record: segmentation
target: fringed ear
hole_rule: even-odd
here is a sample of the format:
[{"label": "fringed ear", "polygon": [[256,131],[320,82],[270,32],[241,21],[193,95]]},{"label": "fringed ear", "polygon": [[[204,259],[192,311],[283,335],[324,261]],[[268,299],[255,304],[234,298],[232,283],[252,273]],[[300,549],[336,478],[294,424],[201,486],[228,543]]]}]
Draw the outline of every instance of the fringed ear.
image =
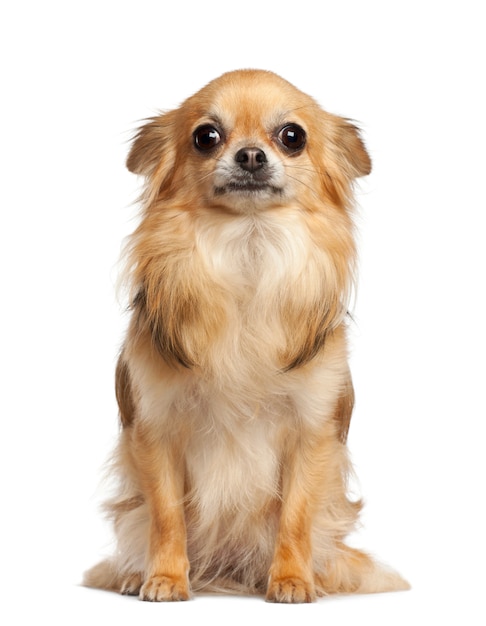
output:
[{"label": "fringed ear", "polygon": [[337,129],[336,141],[338,150],[341,152],[348,166],[351,170],[353,177],[360,177],[370,174],[372,167],[371,160],[363,142],[358,128],[347,120],[341,119]]},{"label": "fringed ear", "polygon": [[334,205],[344,208],[350,208],[354,205],[353,186],[354,179],[369,174],[372,167],[370,158],[356,126],[344,118],[326,112],[321,109],[320,119],[316,114],[316,117],[321,122],[313,128],[315,139],[311,150],[309,150],[310,157],[320,175],[320,179],[325,197],[329,198]]},{"label": "fringed ear", "polygon": [[140,128],[134,138],[131,149],[128,155],[126,164],[128,169],[133,173],[150,177],[161,167],[166,171],[170,171],[174,161],[175,151],[174,127],[175,121],[175,111],[171,111],[151,119],[147,123]]},{"label": "fringed ear", "polygon": [[132,172],[145,177],[145,188],[143,197],[146,207],[150,206],[162,192],[169,193],[175,169],[176,155],[175,119],[176,115],[176,109],[152,119],[138,130],[127,158],[127,168]]}]

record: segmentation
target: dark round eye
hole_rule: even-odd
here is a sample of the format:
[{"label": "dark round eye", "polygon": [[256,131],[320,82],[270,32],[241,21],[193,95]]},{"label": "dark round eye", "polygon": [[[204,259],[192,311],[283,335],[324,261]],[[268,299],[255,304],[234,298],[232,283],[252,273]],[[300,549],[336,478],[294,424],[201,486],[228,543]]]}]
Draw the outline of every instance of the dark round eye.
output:
[{"label": "dark round eye", "polygon": [[197,149],[201,151],[208,151],[214,148],[220,143],[221,139],[221,135],[219,131],[214,127],[210,125],[204,125],[199,127],[194,131],[193,135],[194,143]]},{"label": "dark round eye", "polygon": [[281,144],[289,151],[298,151],[302,149],[306,142],[306,133],[301,127],[296,124],[288,124],[280,130],[277,137]]}]

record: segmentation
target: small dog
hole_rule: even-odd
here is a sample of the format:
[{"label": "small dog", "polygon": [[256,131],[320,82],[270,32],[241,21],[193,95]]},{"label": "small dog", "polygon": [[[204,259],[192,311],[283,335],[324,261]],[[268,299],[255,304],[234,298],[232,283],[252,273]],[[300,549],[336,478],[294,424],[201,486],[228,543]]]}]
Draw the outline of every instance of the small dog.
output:
[{"label": "small dog", "polygon": [[348,457],[345,442],[353,404],[353,388],[347,362],[346,329],[348,295],[352,287],[355,259],[352,216],[353,180],[370,172],[371,162],[355,125],[322,110],[315,101],[272,72],[241,69],[222,75],[174,110],[149,120],[137,133],[127,160],[128,170],[146,177],[141,223],[130,238],[128,249],[131,320],[115,375],[122,430],[113,466],[119,481],[117,496],[107,505],[117,536],[117,554],[86,572],[84,584],[136,595],[147,601],[186,600],[198,590],[264,593],[268,602],[307,603],[330,593],[375,592],[408,588],[403,578],[342,541],[355,525],[361,504],[347,499]]}]

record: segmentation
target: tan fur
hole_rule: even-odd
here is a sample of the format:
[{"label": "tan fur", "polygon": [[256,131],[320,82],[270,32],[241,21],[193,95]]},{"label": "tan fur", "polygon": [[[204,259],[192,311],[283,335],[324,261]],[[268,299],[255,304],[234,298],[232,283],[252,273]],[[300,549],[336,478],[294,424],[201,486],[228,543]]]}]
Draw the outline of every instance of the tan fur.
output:
[{"label": "tan fur", "polygon": [[[370,173],[370,160],[354,125],[322,110],[314,100],[271,72],[246,70],[227,73],[184,102],[180,108],[152,119],[137,134],[127,161],[129,169],[146,177],[142,218],[128,245],[128,274],[133,316],[117,368],[116,387],[123,432],[114,458],[118,492],[108,506],[118,541],[116,555],[87,572],[84,584],[138,595],[145,600],[184,600],[197,590],[231,590],[243,593],[264,593],[273,602],[309,602],[326,593],[369,592],[407,588],[407,582],[363,553],[345,546],[342,539],[354,528],[361,504],[347,499],[348,460],[346,439],[354,398],[347,361],[346,332],[347,303],[353,281],[355,249],[351,214],[354,178]],[[204,123],[219,131],[220,143],[206,151],[193,145],[193,132]],[[281,142],[281,129],[295,123],[305,131],[305,142],[296,149]],[[250,170],[237,155],[247,158],[251,148],[266,162]]]}]

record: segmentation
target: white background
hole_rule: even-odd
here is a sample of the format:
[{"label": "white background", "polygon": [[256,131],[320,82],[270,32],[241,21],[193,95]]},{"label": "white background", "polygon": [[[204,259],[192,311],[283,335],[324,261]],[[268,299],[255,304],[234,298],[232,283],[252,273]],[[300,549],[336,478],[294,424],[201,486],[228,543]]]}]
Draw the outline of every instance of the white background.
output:
[{"label": "white background", "polygon": [[[212,623],[401,624],[484,624],[485,543],[484,478],[485,297],[484,293],[485,75],[484,21],[480,1],[412,0],[405,2],[247,0],[243,2],[134,1],[34,2],[4,2],[0,17],[1,74],[0,197],[2,424],[0,433],[1,491],[1,619],[8,624],[38,623],[43,617],[52,624],[166,624],[183,619]],[[359,121],[374,162],[374,173],[360,184],[360,282],[352,341],[352,367],[358,398],[349,443],[366,505],[362,528],[352,540],[400,570],[414,585],[409,593],[323,599],[313,606],[268,606],[262,599],[200,596],[188,604],[154,605],[78,586],[83,571],[110,549],[110,532],[99,515],[101,469],[117,435],[117,413],[113,390],[113,370],[126,319],[114,293],[121,239],[135,227],[137,180],[123,168],[130,136],[140,119],[174,106],[225,70],[254,67],[274,70],[319,100],[326,109]]]}]

